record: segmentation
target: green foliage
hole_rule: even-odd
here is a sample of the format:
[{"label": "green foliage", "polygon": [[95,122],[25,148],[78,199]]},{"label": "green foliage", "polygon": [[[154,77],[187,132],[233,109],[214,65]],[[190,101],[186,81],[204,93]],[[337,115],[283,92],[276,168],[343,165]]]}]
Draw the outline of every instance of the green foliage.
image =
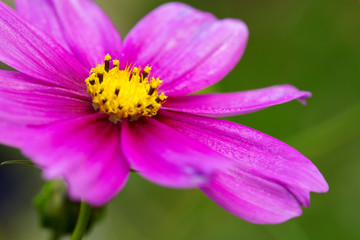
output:
[{"label": "green foliage", "polygon": [[[80,202],[74,202],[69,200],[66,193],[66,188],[64,184],[60,181],[51,181],[45,183],[43,188],[34,201],[34,205],[39,213],[42,227],[49,229],[52,233],[53,239],[57,239],[63,235],[70,234],[74,231],[75,227],[79,214],[80,206]],[[96,222],[102,218],[104,214],[104,208],[92,208],[90,218],[89,224],[87,225],[86,232],[89,231],[94,224]]]},{"label": "green foliage", "polygon": [[31,161],[27,160],[8,160],[10,161],[5,161],[0,163],[0,166],[7,165],[17,164],[24,165],[32,165],[32,166],[34,165]]}]

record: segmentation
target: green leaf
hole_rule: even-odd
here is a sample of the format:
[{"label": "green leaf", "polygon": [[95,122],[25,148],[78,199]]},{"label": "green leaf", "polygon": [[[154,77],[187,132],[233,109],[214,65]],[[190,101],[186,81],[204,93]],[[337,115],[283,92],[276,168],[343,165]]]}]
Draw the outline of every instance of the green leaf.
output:
[{"label": "green leaf", "polygon": [[0,166],[5,165],[17,164],[30,165],[34,166],[33,162],[32,162],[28,160],[8,160],[10,161],[5,161],[1,163],[0,162]]}]

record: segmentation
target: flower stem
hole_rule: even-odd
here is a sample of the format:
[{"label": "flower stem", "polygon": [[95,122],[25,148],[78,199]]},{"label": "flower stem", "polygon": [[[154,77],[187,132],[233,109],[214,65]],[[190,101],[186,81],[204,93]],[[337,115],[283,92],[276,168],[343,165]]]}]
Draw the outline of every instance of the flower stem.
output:
[{"label": "flower stem", "polygon": [[91,208],[91,206],[84,202],[81,202],[79,217],[78,218],[75,229],[70,239],[71,240],[81,240],[84,234],[90,218]]}]

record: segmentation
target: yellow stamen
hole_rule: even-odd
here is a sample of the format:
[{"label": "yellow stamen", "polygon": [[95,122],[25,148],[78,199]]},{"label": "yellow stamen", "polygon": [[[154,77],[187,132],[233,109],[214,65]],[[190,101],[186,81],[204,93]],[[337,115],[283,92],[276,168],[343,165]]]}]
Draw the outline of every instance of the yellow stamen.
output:
[{"label": "yellow stamen", "polygon": [[85,80],[87,87],[87,92],[93,97],[93,105],[96,110],[99,109],[99,111],[110,114],[110,120],[115,122],[126,118],[130,118],[130,120],[136,120],[142,116],[152,117],[152,116],[156,115],[161,105],[167,98],[164,93],[158,94],[157,90],[160,86],[162,82],[159,78],[149,77],[149,75],[152,67],[146,66],[142,72],[140,67],[131,67],[127,66],[123,71],[119,69],[119,60],[113,60],[113,68],[109,69],[111,57],[108,53],[105,57],[105,63],[90,70],[90,76]]}]

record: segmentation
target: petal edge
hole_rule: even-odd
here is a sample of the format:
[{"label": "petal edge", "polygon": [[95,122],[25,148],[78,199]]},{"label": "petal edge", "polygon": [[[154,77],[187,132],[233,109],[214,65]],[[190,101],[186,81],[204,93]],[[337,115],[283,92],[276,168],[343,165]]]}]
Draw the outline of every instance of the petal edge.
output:
[{"label": "petal edge", "polygon": [[217,93],[193,95],[169,97],[162,107],[163,109],[194,114],[215,117],[223,117],[241,115],[261,110],[271,106],[281,104],[296,99],[305,104],[305,99],[311,97],[311,92],[301,91],[290,85],[278,85],[261,89],[227,93]]}]

